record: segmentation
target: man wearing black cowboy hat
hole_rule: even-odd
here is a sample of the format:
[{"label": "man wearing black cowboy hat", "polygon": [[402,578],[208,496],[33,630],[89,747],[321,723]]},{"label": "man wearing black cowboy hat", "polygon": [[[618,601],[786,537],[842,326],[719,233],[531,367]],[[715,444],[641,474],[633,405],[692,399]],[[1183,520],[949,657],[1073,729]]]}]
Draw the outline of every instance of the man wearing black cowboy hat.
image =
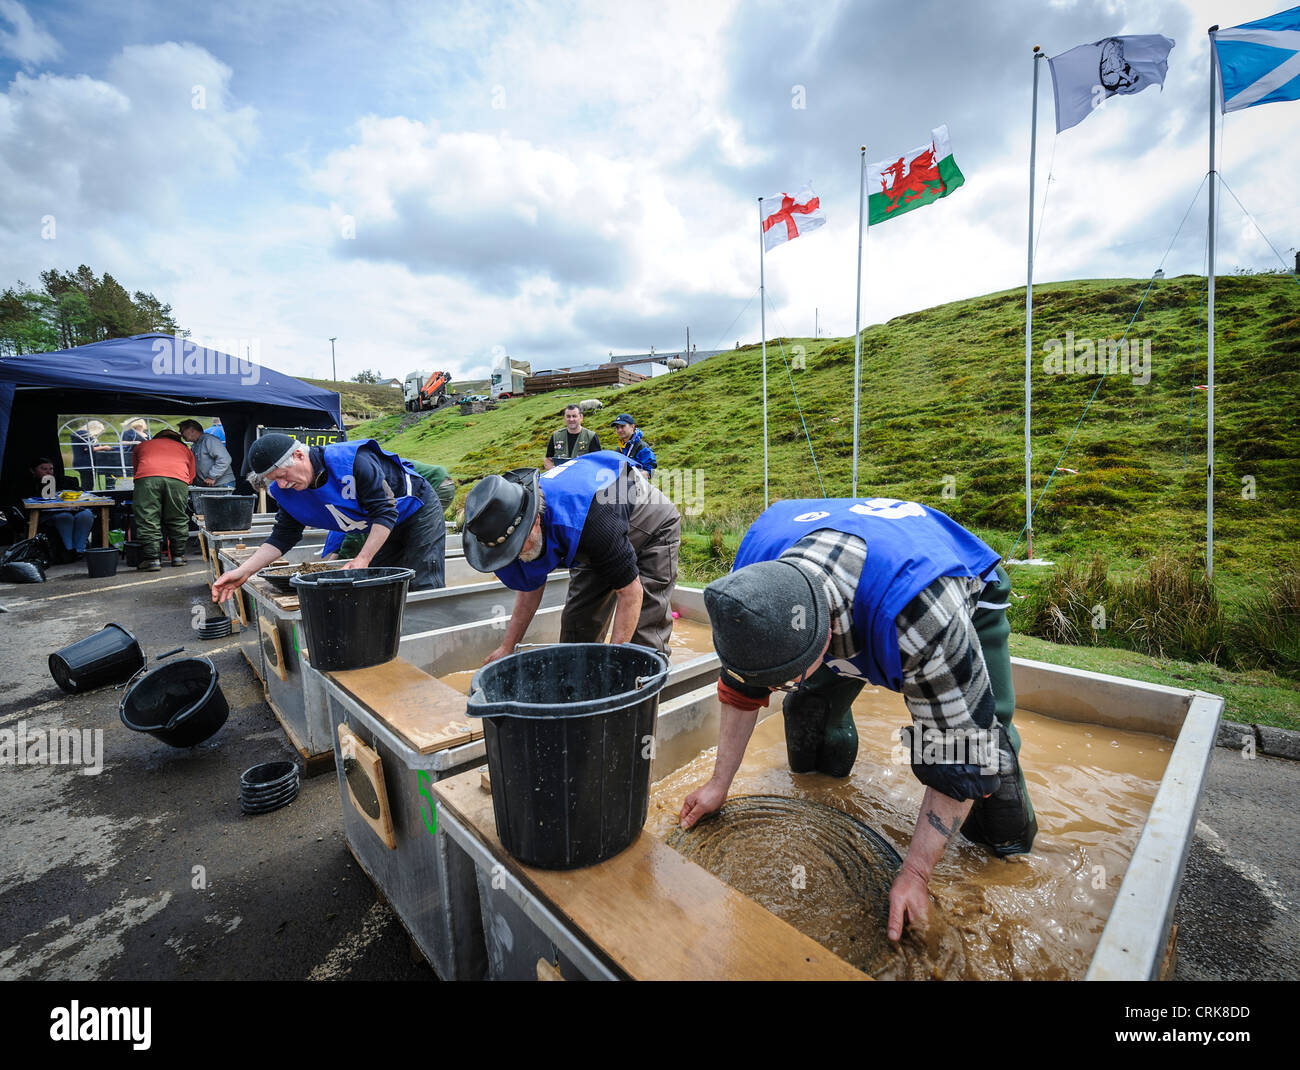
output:
[{"label": "man wearing black cowboy hat", "polygon": [[674,505],[635,471],[626,459],[611,451],[601,451],[566,462],[539,475],[535,468],[488,476],[474,486],[466,499],[463,544],[466,561],[479,572],[492,572],[517,594],[505,638],[484,663],[513,653],[541,604],[547,576],[553,569],[570,569],[568,593],[561,619],[560,642],[598,642],[603,639],[613,613],[612,643],[634,642],[667,653],[672,627],[670,600],[676,583],[681,519]]}]

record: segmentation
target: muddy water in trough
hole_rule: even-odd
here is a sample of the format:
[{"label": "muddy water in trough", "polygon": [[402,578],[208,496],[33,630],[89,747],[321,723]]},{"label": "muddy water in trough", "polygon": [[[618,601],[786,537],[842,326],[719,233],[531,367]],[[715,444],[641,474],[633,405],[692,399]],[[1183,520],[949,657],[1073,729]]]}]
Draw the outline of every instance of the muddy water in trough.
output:
[{"label": "muddy water in trough", "polygon": [[[682,664],[695,657],[712,652],[713,646],[710,626],[704,623],[679,618],[675,622],[670,644],[670,659],[675,664]],[[476,668],[439,675],[438,679],[463,694],[468,695],[472,678]]]},{"label": "muddy water in trough", "polygon": [[[871,970],[878,978],[1078,979],[1084,975],[1164,771],[1173,742],[1160,737],[1060,721],[1018,710],[1014,718],[1022,737],[1022,761],[1040,829],[1031,854],[1000,860],[958,834],[932,876],[930,921],[924,933],[911,931]],[[782,718],[778,712],[757,727],[729,796],[772,795],[832,806],[878,831],[905,857],[924,789],[913,775],[897,742],[897,727],[911,722],[900,696],[868,686],[853,707],[861,745],[851,776],[838,780],[816,774],[794,775],[787,768]],[[862,958],[857,949],[878,940],[878,933],[858,933],[827,918],[866,917],[861,909],[842,901],[851,891],[819,896],[814,886],[821,862],[809,848],[825,830],[800,827],[800,821],[817,820],[815,807],[808,816],[793,816],[770,836],[738,838],[727,869],[768,874],[769,889],[743,888],[773,912],[849,961]],[[685,796],[710,778],[715,757],[712,748],[654,785],[646,834],[670,836]],[[794,887],[799,865],[803,866],[803,889]]]}]

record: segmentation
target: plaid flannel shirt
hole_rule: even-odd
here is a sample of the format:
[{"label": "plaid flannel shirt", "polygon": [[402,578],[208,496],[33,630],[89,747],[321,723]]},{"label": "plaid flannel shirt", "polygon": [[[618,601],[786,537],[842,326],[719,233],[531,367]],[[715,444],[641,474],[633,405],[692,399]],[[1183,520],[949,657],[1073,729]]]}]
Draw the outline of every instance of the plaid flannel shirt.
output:
[{"label": "plaid flannel shirt", "polygon": [[[995,702],[979,639],[971,619],[986,581],[975,577],[939,577],[912,599],[896,619],[902,671],[902,693],[914,726],[902,730],[905,747],[913,753],[912,769],[920,781],[953,798],[972,798],[986,794],[997,786],[997,773],[983,773],[979,764],[914,760],[923,747],[913,747],[911,732],[920,731],[922,743],[940,733],[942,738],[952,739],[995,727]],[[831,619],[830,657],[849,659],[860,649],[853,633],[853,604],[862,571],[867,565],[867,546],[860,537],[824,528],[805,537],[781,555],[781,559],[800,565],[821,583],[827,594]],[[765,689],[754,689],[755,707],[766,704]],[[733,695],[751,690],[729,687]]]}]

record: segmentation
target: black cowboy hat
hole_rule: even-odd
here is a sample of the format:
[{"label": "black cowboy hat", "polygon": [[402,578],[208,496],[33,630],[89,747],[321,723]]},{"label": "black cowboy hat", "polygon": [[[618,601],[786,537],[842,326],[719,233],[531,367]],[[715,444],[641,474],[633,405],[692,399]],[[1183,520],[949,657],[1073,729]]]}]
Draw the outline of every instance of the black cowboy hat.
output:
[{"label": "black cowboy hat", "polygon": [[504,475],[491,475],[479,481],[470,491],[465,502],[465,519],[462,543],[464,555],[471,567],[480,572],[491,573],[505,567],[517,559],[532,528],[538,512],[538,469],[516,469]]}]

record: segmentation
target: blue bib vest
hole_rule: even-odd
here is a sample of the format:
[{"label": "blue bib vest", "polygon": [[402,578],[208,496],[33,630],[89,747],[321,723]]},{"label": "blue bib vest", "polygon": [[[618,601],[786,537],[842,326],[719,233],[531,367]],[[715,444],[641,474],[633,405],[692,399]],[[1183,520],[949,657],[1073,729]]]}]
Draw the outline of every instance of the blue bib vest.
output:
[{"label": "blue bib vest", "polygon": [[862,538],[867,545],[866,564],[857,588],[853,608],[853,630],[860,650],[852,660],[828,659],[825,665],[840,675],[865,678],[877,685],[900,691],[902,671],[895,618],[912,599],[937,578],[944,576],[982,577],[999,563],[1000,555],[947,516],[918,503],[881,498],[861,499],[786,500],[776,503],[759,516],[742,541],[733,568],[773,560],[806,536],[827,528]]},{"label": "blue bib vest", "polygon": [[588,513],[597,495],[616,481],[630,462],[614,451],[601,450],[566,462],[542,473],[538,482],[545,499],[545,511],[542,524],[545,545],[539,558],[531,562],[516,560],[494,574],[503,584],[516,591],[533,591],[543,586],[549,573],[554,569],[570,567],[574,560]]},{"label": "blue bib vest", "polygon": [[353,471],[355,456],[360,448],[367,446],[401,465],[407,477],[402,486],[392,488],[396,497],[397,523],[404,522],[422,507],[423,501],[416,490],[422,478],[401,458],[384,450],[372,439],[327,444],[323,449],[323,460],[328,477],[320,488],[303,490],[282,489],[272,482],[268,488],[269,495],[294,518],[305,526],[323,528],[329,531],[347,533],[369,529],[370,522],[361,509],[357,496]]}]

